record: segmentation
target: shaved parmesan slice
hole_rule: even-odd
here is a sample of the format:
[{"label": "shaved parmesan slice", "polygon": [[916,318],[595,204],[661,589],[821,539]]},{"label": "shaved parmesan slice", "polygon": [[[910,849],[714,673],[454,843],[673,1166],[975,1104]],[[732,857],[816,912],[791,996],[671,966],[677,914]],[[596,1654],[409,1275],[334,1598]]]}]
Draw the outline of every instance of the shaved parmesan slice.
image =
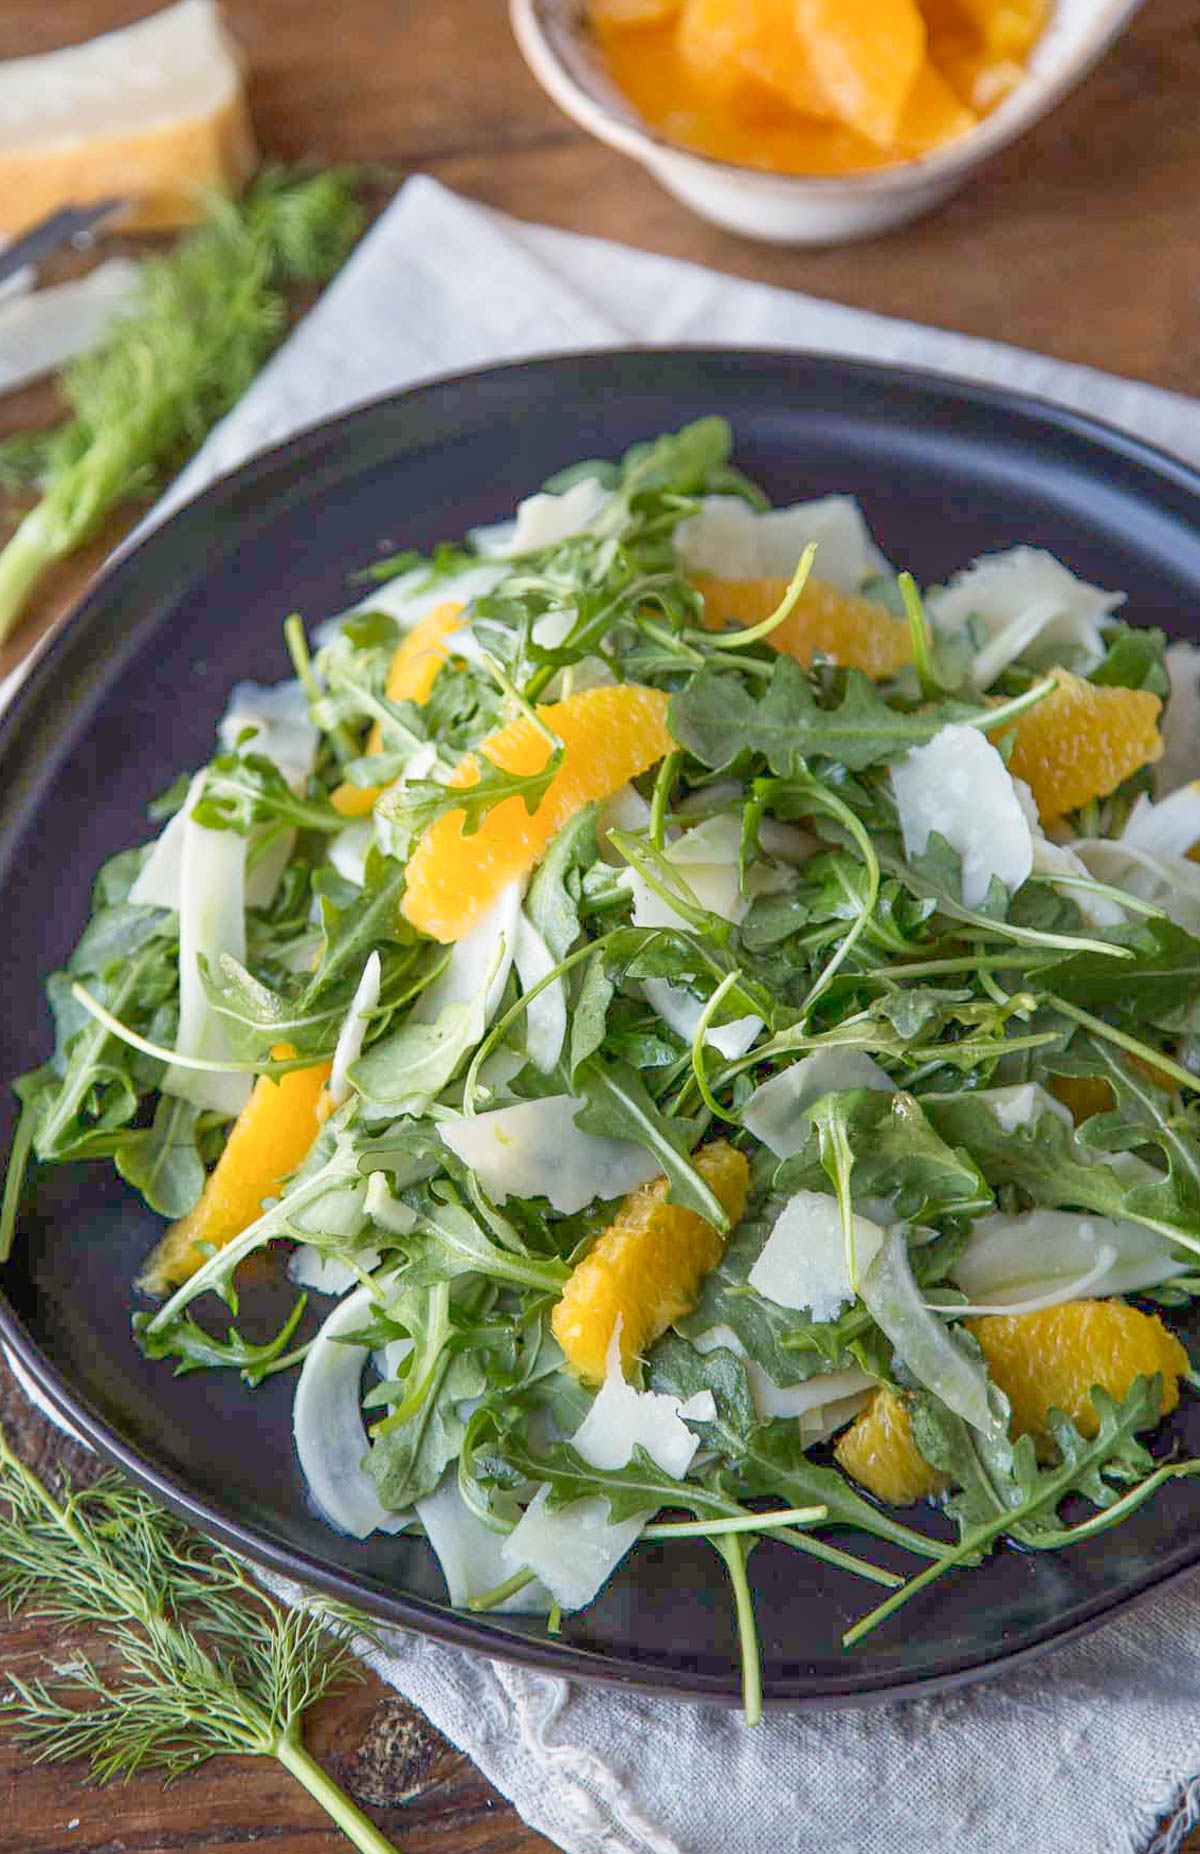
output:
[{"label": "shaved parmesan slice", "polygon": [[1045,835],[1035,799],[1028,784],[1019,778],[1013,778],[1013,785],[1031,831],[1033,872],[1060,878],[1056,891],[1073,901],[1088,925],[1099,928],[1122,924],[1127,918],[1124,908],[1108,896],[1094,894],[1070,878],[1081,878],[1088,882],[1096,880],[1070,845],[1054,842]]},{"label": "shaved parmesan slice", "polygon": [[893,1093],[896,1087],[882,1068],[866,1052],[843,1048],[828,1048],[812,1053],[760,1086],[748,1099],[742,1113],[742,1125],[781,1159],[800,1152],[812,1130],[803,1117],[809,1108],[826,1094],[864,1088]]},{"label": "shaved parmesan slice", "polygon": [[[1039,1296],[1039,1305],[1052,1305],[1088,1292],[1097,1297],[1130,1293],[1159,1284],[1189,1270],[1189,1262],[1177,1259],[1167,1244],[1143,1225],[1055,1210],[1038,1209],[1013,1216],[991,1214],[976,1221],[963,1252],[951,1271],[951,1281],[974,1301],[994,1303],[1006,1310]],[[1093,1276],[1089,1290],[1079,1287],[1081,1277]]]},{"label": "shaved parmesan slice", "polygon": [[372,1172],[368,1178],[364,1207],[368,1217],[388,1233],[402,1236],[410,1234],[417,1226],[418,1220],[415,1211],[391,1193],[383,1172]]},{"label": "shaved parmesan slice", "polygon": [[[449,1469],[434,1493],[416,1501],[415,1509],[445,1577],[451,1604],[461,1608],[495,1588],[511,1574],[503,1554],[506,1534],[494,1532],[480,1521],[462,1499],[455,1468]],[[535,1580],[496,1605],[497,1613],[546,1615],[553,1600],[544,1585]]]},{"label": "shaved parmesan slice", "polygon": [[972,617],[983,620],[991,640],[977,658],[972,679],[985,689],[1011,662],[1024,655],[1045,663],[1070,657],[1072,667],[1085,671],[1099,662],[1105,651],[1100,625],[1124,600],[1123,593],[1110,593],[1078,579],[1050,553],[1026,546],[979,558],[943,588],[931,590],[925,603],[935,628],[944,634],[961,630]]},{"label": "shaved parmesan slice", "polygon": [[750,1287],[780,1306],[809,1311],[816,1321],[833,1320],[855,1297],[863,1276],[882,1246],[883,1232],[874,1222],[856,1213],[853,1217],[853,1259],[849,1256],[838,1203],[832,1196],[804,1189],[787,1201],[748,1277]]},{"label": "shaved parmesan slice", "polygon": [[[646,999],[659,1017],[687,1043],[692,1042],[706,1007],[704,1002],[686,990],[660,978],[650,978],[641,982]],[[750,1049],[764,1027],[763,1019],[750,1013],[717,1027],[710,1026],[705,1033],[705,1042],[727,1060],[736,1060]]]},{"label": "shaved parmesan slice", "polygon": [[379,1290],[364,1286],[333,1309],[316,1336],[302,1366],[293,1404],[293,1429],[299,1462],[311,1495],[322,1516],[338,1530],[361,1540],[377,1529],[395,1534],[408,1522],[408,1515],[389,1512],[380,1502],[372,1478],[360,1464],[369,1449],[361,1412],[361,1378],[368,1356],[367,1347],[344,1343],[344,1336],[369,1325]]},{"label": "shaved parmesan slice", "polygon": [[729,579],[790,578],[808,544],[817,542],[813,577],[845,593],[856,592],[868,578],[887,569],[887,562],[874,545],[858,504],[852,498],[834,495],[762,513],[735,496],[704,497],[696,514],[682,521],[675,531],[675,547],[687,573],[708,573]]},{"label": "shaved parmesan slice", "polygon": [[345,1103],[353,1091],[347,1072],[361,1054],[369,1019],[378,1004],[381,984],[381,963],[379,953],[374,950],[367,958],[352,1001],[338,1035],[328,1086],[328,1093],[335,1109]]},{"label": "shaved parmesan slice", "polygon": [[1155,905],[1173,922],[1193,934],[1200,934],[1200,865],[1184,856],[1150,852],[1124,840],[1080,839],[1072,846],[1093,876],[1098,880]]},{"label": "shaved parmesan slice", "polygon": [[[693,828],[665,848],[666,861],[678,869],[684,885],[683,899],[691,898],[700,907],[734,924],[742,919],[748,906],[740,891],[739,861],[741,838],[740,818],[723,814]],[[632,921],[636,927],[662,927],[688,930],[688,921],[634,868],[626,874],[633,897]]]},{"label": "shaved parmesan slice", "polygon": [[0,292],[0,395],[50,373],[97,344],[114,318],[129,309],[139,284],[140,266],[131,260],[109,259],[81,278],[38,290],[34,294]]},{"label": "shaved parmesan slice", "polygon": [[976,728],[949,723],[925,745],[911,749],[890,769],[906,853],[910,860],[924,853],[933,832],[941,835],[962,858],[962,902],[972,909],[984,900],[994,876],[1011,892],[1019,888],[1031,873],[1033,860],[1032,833],[1011,777],[998,750]]},{"label": "shaved parmesan slice", "polygon": [[817,1374],[799,1383],[780,1387],[748,1352],[736,1333],[725,1324],[717,1324],[698,1335],[691,1341],[701,1356],[719,1348],[728,1349],[742,1360],[753,1399],[759,1415],[763,1420],[798,1418],[814,1413],[823,1407],[864,1395],[876,1381],[856,1366],[833,1372]]},{"label": "shaved parmesan slice", "polygon": [[633,785],[627,783],[619,788],[605,804],[598,819],[597,836],[606,860],[619,863],[624,860],[616,850],[607,846],[607,833],[615,829],[631,833],[639,833],[648,829],[651,817],[651,807]]},{"label": "shaved parmesan slice", "polygon": [[870,1392],[864,1389],[832,1400],[803,1413],[799,1419],[801,1447],[808,1450],[833,1437],[852,1420],[868,1403]]},{"label": "shaved parmesan slice", "polygon": [[595,477],[584,477],[560,494],[539,493],[518,502],[516,518],[473,531],[471,538],[478,551],[489,559],[511,559],[556,545],[586,530],[610,501],[610,493]]},{"label": "shaved parmesan slice", "polygon": [[663,1471],[682,1481],[699,1447],[699,1437],[686,1426],[685,1416],[701,1421],[715,1420],[716,1411],[711,1392],[703,1392],[684,1402],[671,1394],[639,1391],[625,1381],[620,1354],[621,1315],[617,1317],[607,1354],[605,1379],[581,1425],[572,1438],[572,1446],[590,1466],[603,1471],[627,1467],[637,1446],[643,1449]]},{"label": "shaved parmesan slice", "polygon": [[501,1546],[504,1565],[508,1574],[527,1567],[535,1572],[563,1611],[575,1611],[590,1603],[642,1531],[654,1509],[613,1524],[607,1500],[597,1495],[548,1511],[549,1486],[540,1487],[517,1526]]},{"label": "shaved parmesan slice", "polygon": [[[544,1074],[552,1073],[562,1049],[567,1029],[566,993],[561,978],[557,978],[530,1000],[525,1011],[525,1030],[526,1048],[530,1061]],[[548,946],[523,911],[518,918],[514,955],[514,961],[523,993],[528,993],[552,972],[557,964]]]},{"label": "shaved parmesan slice", "polygon": [[307,694],[299,680],[293,679],[268,686],[246,681],[235,685],[217,731],[222,750],[235,751],[244,732],[253,729],[253,736],[241,749],[270,758],[293,788],[302,790],[313,768],[320,733],[310,718]]},{"label": "shaved parmesan slice", "polygon": [[1068,1108],[1039,1083],[1024,1083],[977,1091],[972,1098],[977,1102],[986,1104],[1003,1130],[1007,1132],[1034,1125],[1046,1112],[1054,1115],[1068,1128],[1073,1130],[1074,1123]]},{"label": "shaved parmesan slice", "polygon": [[415,1023],[434,1023],[448,1006],[473,1004],[487,987],[482,1003],[483,1023],[475,1040],[479,1040],[499,1005],[514,960],[522,895],[521,881],[511,882],[464,936],[454,944],[447,966],[417,999],[409,1020]]},{"label": "shaved parmesan slice", "polygon": [[493,1202],[502,1203],[510,1196],[547,1198],[556,1212],[572,1215],[594,1201],[616,1198],[659,1175],[660,1167],[653,1155],[632,1142],[595,1136],[579,1130],[574,1118],[586,1103],[569,1095],[554,1095],[463,1118],[438,1122],[438,1132],[453,1152],[474,1171]]},{"label": "shaved parmesan slice", "polygon": [[860,1279],[860,1294],[878,1325],[894,1345],[897,1355],[915,1379],[978,1431],[986,1433],[998,1427],[989,1406],[987,1375],[982,1365],[963,1350],[939,1318],[927,1306],[912,1274],[906,1242],[898,1227],[884,1233],[877,1254]]},{"label": "shaved parmesan slice", "polygon": [[180,886],[184,832],[189,812],[198,800],[205,780],[205,771],[193,775],[183,806],[168,820],[153,845],[129,892],[129,901],[136,905],[151,906],[177,911],[180,904]]},{"label": "shaved parmesan slice", "polygon": [[1152,853],[1185,856],[1200,842],[1200,779],[1195,779],[1156,802],[1143,793],[1137,798],[1118,842]]},{"label": "shaved parmesan slice", "polygon": [[378,1250],[364,1249],[358,1255],[359,1268],[355,1268],[342,1258],[310,1243],[301,1243],[288,1261],[288,1279],[301,1288],[326,1295],[340,1296],[360,1281],[360,1269],[370,1274],[379,1264],[380,1256]]},{"label": "shaved parmesan slice", "polygon": [[344,879],[359,887],[365,885],[365,860],[374,838],[374,827],[371,819],[361,819],[350,824],[329,838],[327,852],[331,864]]},{"label": "shaved parmesan slice", "polygon": [[[678,870],[696,904],[721,918],[735,923],[743,918],[749,905],[740,892],[739,863],[741,828],[738,817],[721,815],[684,832],[664,853]],[[685,989],[659,977],[642,982],[646,998],[658,1015],[686,1042],[692,1041],[706,1005]],[[635,926],[688,929],[689,923],[633,868],[625,875],[633,895],[632,921]],[[706,1032],[705,1041],[727,1059],[736,1059],[750,1048],[764,1026],[759,1016],[748,1015]]]},{"label": "shaved parmesan slice", "polygon": [[1164,751],[1154,770],[1155,788],[1160,795],[1170,793],[1184,783],[1200,777],[1200,645],[1186,642],[1171,643],[1165,653],[1165,662],[1170,680],[1170,693],[1161,722]]},{"label": "shaved parmesan slice", "polygon": [[[231,1062],[233,1053],[223,1022],[208,999],[198,964],[201,956],[215,973],[223,953],[245,963],[245,892],[246,838],[233,830],[212,830],[196,823],[192,813],[203,786],[203,775],[192,782],[179,833],[179,1025],[175,1048],[181,1056]],[[171,1064],[161,1084],[163,1091],[225,1115],[236,1116],[249,1098],[253,1078],[242,1073],[210,1073]]]}]

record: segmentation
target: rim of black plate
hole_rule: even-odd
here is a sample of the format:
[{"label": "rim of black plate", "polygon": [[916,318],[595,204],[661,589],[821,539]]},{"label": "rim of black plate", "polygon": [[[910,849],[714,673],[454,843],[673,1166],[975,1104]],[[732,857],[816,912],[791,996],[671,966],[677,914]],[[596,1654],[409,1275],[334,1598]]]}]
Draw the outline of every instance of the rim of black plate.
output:
[{"label": "rim of black plate", "polygon": [[[260,506],[255,493],[306,460],[335,477],[341,439],[392,411],[448,396],[476,397],[489,386],[528,383],[574,371],[599,381],[623,370],[707,362],[726,376],[782,369],[911,394],[952,414],[954,406],[989,409],[1032,430],[1073,441],[1152,478],[1159,507],[1200,524],[1200,473],[1178,458],[1103,421],[1024,392],[925,369],[893,366],[815,351],[678,345],[541,355],[509,364],[454,373],[356,406],[335,418],[311,424],[216,479],[108,563],[73,613],[33,652],[28,668],[0,716],[0,821],[6,832],[20,827],[23,749],[57,722],[69,668],[87,669],[95,636],[108,629],[119,640],[138,622],[138,599],[113,617],[109,610],[113,582],[136,571],[148,584],[141,595],[178,583],[172,557],[181,540],[200,539],[217,515]],[[280,1545],[191,1491],[185,1479],[160,1466],[114,1431],[85,1395],[73,1387],[31,1337],[0,1287],[0,1339],[52,1408],[108,1460],[191,1525],[270,1572],[297,1582],[388,1623],[540,1671],[677,1698],[727,1705],[740,1699],[735,1669],[726,1677],[699,1674],[694,1669],[613,1661],[599,1651],[517,1633],[409,1594],[375,1588],[293,1546]],[[1071,1609],[1070,1621],[1037,1623],[1012,1648],[998,1654],[980,1650],[947,1657],[936,1671],[912,1678],[856,1672],[851,1656],[835,1682],[791,1678],[766,1682],[764,1696],[769,1706],[821,1709],[926,1695],[1019,1666],[1049,1648],[1079,1637],[1200,1563],[1200,1528],[1186,1544],[1166,1553],[1156,1567]]]}]

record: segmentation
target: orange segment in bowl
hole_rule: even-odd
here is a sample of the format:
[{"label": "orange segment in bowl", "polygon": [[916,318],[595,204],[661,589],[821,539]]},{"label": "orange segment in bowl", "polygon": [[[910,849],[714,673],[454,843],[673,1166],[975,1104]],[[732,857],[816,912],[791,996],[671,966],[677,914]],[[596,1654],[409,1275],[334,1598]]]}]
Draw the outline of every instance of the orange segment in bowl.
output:
[{"label": "orange segment in bowl", "polygon": [[891,148],[926,55],[926,26],[914,0],[791,0],[796,35],[823,94],[828,112],[876,145]]},{"label": "orange segment in bowl", "polygon": [[1086,1437],[1096,1436],[1100,1421],[1091,1399],[1092,1387],[1101,1386],[1118,1401],[1125,1399],[1136,1377],[1161,1374],[1163,1381],[1160,1415],[1175,1409],[1179,1399],[1178,1379],[1191,1367],[1185,1348],[1156,1315],[1144,1313],[1119,1300],[1082,1300],[1023,1314],[985,1316],[964,1322],[982,1349],[993,1380],[1008,1397],[1012,1411],[1011,1430],[1014,1437],[1026,1433],[1046,1437],[1048,1409],[1061,1409]]},{"label": "orange segment in bowl", "polygon": [[[661,692],[637,685],[594,688],[537,710],[542,723],[562,742],[565,758],[532,815],[519,795],[502,800],[487,813],[475,833],[463,833],[464,812],[455,810],[437,819],[410,856],[403,912],[412,925],[442,943],[457,941],[509,883],[531,871],[555,835],[581,806],[605,798],[661,760],[675,746],[666,724],[668,697]],[[552,750],[527,717],[521,715],[482,742],[479,752],[503,771],[526,776],[544,769]],[[448,782],[461,790],[477,783],[481,773],[475,756],[468,753]]]},{"label": "orange segment in bowl", "polygon": [[945,1479],[921,1454],[914,1439],[908,1406],[890,1386],[882,1385],[872,1395],[871,1400],[834,1446],[835,1459],[846,1473],[887,1505],[909,1505],[932,1494],[945,1485]]},{"label": "orange segment in bowl", "polygon": [[914,158],[960,137],[976,125],[978,117],[974,109],[965,102],[928,57],[922,65],[895,134],[894,145],[896,153],[906,158]]},{"label": "orange segment in bowl", "polygon": [[1157,726],[1162,706],[1159,697],[1149,692],[1094,684],[1061,669],[1053,670],[1059,686],[994,738],[1014,737],[1008,770],[1029,785],[1043,820],[1055,819],[1095,798],[1108,796],[1137,770],[1160,759],[1164,746]]},{"label": "orange segment in bowl", "polygon": [[[667,1202],[667,1180],[662,1177],[630,1193],[620,1204],[616,1217],[574,1269],[551,1316],[552,1330],[569,1363],[586,1381],[599,1382],[604,1379],[607,1352],[618,1317],[621,1321],[620,1350],[624,1368],[645,1352],[672,1322],[695,1307],[701,1282],[721,1259],[727,1237],[697,1213]],[[749,1184],[749,1169],[744,1155],[725,1140],[714,1140],[692,1154],[692,1164],[721,1204],[733,1228],[744,1213]]]},{"label": "orange segment in bowl", "polygon": [[[908,626],[880,604],[857,594],[847,594],[810,576],[789,616],[762,640],[783,653],[808,666],[818,652],[844,667],[858,669],[878,679],[892,675],[912,658]],[[729,622],[749,628],[767,619],[782,601],[790,583],[781,577],[731,580],[697,574],[692,583],[705,599],[704,624],[714,630]]]},{"label": "orange segment in bowl", "polygon": [[[220,1250],[260,1215],[264,1198],[277,1195],[283,1182],[306,1156],[328,1109],[324,1091],[330,1065],[321,1064],[288,1072],[278,1078],[260,1076],[229,1134],[228,1140],[193,1210],[171,1226],[146,1263],[139,1285],[159,1295],[191,1277],[206,1259],[201,1242]],[[290,1045],[280,1043],[271,1054],[283,1061],[296,1054]]]}]

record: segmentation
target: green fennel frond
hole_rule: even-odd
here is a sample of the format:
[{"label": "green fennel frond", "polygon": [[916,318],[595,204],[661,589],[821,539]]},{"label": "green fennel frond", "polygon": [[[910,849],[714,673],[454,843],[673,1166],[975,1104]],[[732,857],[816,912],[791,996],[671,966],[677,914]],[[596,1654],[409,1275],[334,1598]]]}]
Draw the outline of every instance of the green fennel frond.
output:
[{"label": "green fennel frond", "polygon": [[364,1628],[350,1610],[324,1601],[292,1609],[269,1595],[231,1553],[205,1543],[145,1495],[111,1474],[58,1500],[14,1453],[0,1431],[0,1598],[9,1609],[98,1630],[114,1653],[120,1672],[110,1679],[85,1659],[74,1659],[50,1681],[11,1677],[0,1712],[39,1761],[85,1758],[100,1783],[158,1768],[169,1781],[220,1753],[274,1756],[303,1783],[362,1854],[396,1854],[389,1843],[302,1748],[302,1718],[315,1701],[362,1678],[362,1670],[340,1631]]}]

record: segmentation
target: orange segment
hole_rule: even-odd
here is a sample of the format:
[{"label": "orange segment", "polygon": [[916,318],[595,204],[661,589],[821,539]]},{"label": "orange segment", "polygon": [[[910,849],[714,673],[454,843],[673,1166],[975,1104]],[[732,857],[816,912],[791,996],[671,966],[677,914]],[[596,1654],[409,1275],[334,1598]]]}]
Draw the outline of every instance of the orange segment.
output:
[{"label": "orange segment", "polygon": [[[907,623],[892,616],[883,606],[858,594],[846,594],[825,583],[810,577],[789,617],[763,641],[807,666],[818,651],[843,667],[859,669],[876,678],[889,677],[911,659],[911,643]],[[697,576],[692,583],[705,599],[704,624],[714,630],[729,622],[746,627],[762,622],[780,605],[789,582],[781,578],[728,580],[712,576]]]},{"label": "orange segment", "polygon": [[[552,1330],[569,1363],[586,1380],[599,1383],[605,1376],[606,1355],[618,1317],[621,1321],[620,1348],[623,1366],[644,1354],[672,1323],[695,1306],[702,1280],[721,1259],[727,1238],[699,1214],[666,1202],[667,1179],[660,1178],[625,1197],[615,1219],[573,1271],[551,1316]],[[694,1167],[721,1203],[733,1229],[744,1213],[750,1173],[744,1156],[727,1142],[719,1139],[699,1148],[693,1156]]]},{"label": "orange segment", "polygon": [[590,15],[596,27],[614,26],[623,28],[661,24],[673,18],[679,10],[681,0],[590,0]]},{"label": "orange segment", "polygon": [[1024,67],[1012,58],[995,56],[982,49],[972,39],[949,35],[931,39],[931,57],[934,64],[961,100],[977,115],[984,115],[994,108],[1018,87],[1025,75]]},{"label": "orange segment", "polygon": [[1003,1390],[1012,1405],[1012,1433],[1045,1436],[1047,1413],[1051,1406],[1065,1412],[1084,1436],[1094,1437],[1100,1425],[1089,1392],[1098,1384],[1120,1402],[1138,1376],[1163,1375],[1161,1414],[1170,1413],[1179,1401],[1178,1378],[1191,1367],[1186,1350],[1156,1315],[1146,1314],[1118,1300],[1082,1300],[1024,1314],[986,1316],[964,1322],[980,1345],[995,1383]]},{"label": "orange segment", "polygon": [[[465,606],[459,601],[446,601],[433,609],[408,632],[398,645],[389,668],[385,689],[387,699],[396,702],[407,700],[421,706],[428,700],[439,670],[451,657],[445,640],[461,627]],[[331,794],[331,804],[347,818],[363,817],[372,810],[382,787],[360,787],[344,782]],[[367,755],[377,755],[382,749],[382,727],[377,721],[372,727],[365,750]]]},{"label": "orange segment", "polygon": [[926,54],[926,27],[914,0],[791,0],[795,29],[809,68],[816,75],[830,114],[878,146],[892,146]]},{"label": "orange segment", "polygon": [[761,110],[765,101],[759,86],[772,90],[796,110],[817,118],[830,116],[825,96],[808,54],[796,35],[792,0],[686,0],[679,22],[677,43],[685,70],[713,101],[728,103],[747,111]]},{"label": "orange segment", "polygon": [[[532,816],[519,796],[502,800],[486,814],[478,830],[465,835],[461,810],[445,814],[428,830],[410,857],[403,912],[412,925],[443,944],[459,939],[509,882],[529,872],[568,819],[585,804],[609,797],[626,782],[649,769],[675,747],[666,723],[667,695],[635,684],[591,689],[537,710],[542,721],[563,743],[564,761]],[[528,718],[520,716],[486,739],[478,750],[500,769],[520,776],[539,772],[546,764],[552,750]],[[460,789],[476,784],[480,775],[475,754],[465,756],[448,783]]]},{"label": "orange segment", "polygon": [[897,153],[907,158],[914,158],[928,151],[942,146],[967,132],[978,120],[975,110],[962,100],[935,65],[927,58],[922,65],[896,131],[893,145]]},{"label": "orange segment", "polygon": [[[260,1215],[263,1199],[278,1194],[284,1181],[307,1154],[326,1113],[325,1087],[330,1065],[322,1064],[289,1072],[278,1079],[260,1075],[194,1208],[171,1227],[148,1259],[139,1284],[151,1293],[162,1294],[194,1274],[207,1257],[196,1245],[205,1242],[220,1250]],[[295,1055],[290,1045],[280,1044],[271,1053],[278,1060]]]},{"label": "orange segment", "polygon": [[932,1495],[945,1485],[945,1478],[928,1463],[917,1448],[906,1403],[890,1386],[880,1386],[873,1394],[870,1402],[836,1443],[835,1458],[846,1473],[882,1501],[892,1505],[907,1505]]},{"label": "orange segment", "polygon": [[1049,13],[1049,0],[941,0],[937,10],[938,19],[955,15],[977,36],[985,51],[993,57],[1020,59],[1026,54],[1043,29]]},{"label": "orange segment", "polygon": [[1149,692],[1094,684],[1061,669],[1053,670],[1059,686],[1041,702],[1021,715],[1011,729],[992,737],[1000,741],[1010,731],[1015,737],[1008,770],[1029,784],[1043,820],[1053,820],[1093,799],[1109,795],[1137,770],[1160,759],[1163,747],[1157,725],[1162,705],[1159,697]]}]

